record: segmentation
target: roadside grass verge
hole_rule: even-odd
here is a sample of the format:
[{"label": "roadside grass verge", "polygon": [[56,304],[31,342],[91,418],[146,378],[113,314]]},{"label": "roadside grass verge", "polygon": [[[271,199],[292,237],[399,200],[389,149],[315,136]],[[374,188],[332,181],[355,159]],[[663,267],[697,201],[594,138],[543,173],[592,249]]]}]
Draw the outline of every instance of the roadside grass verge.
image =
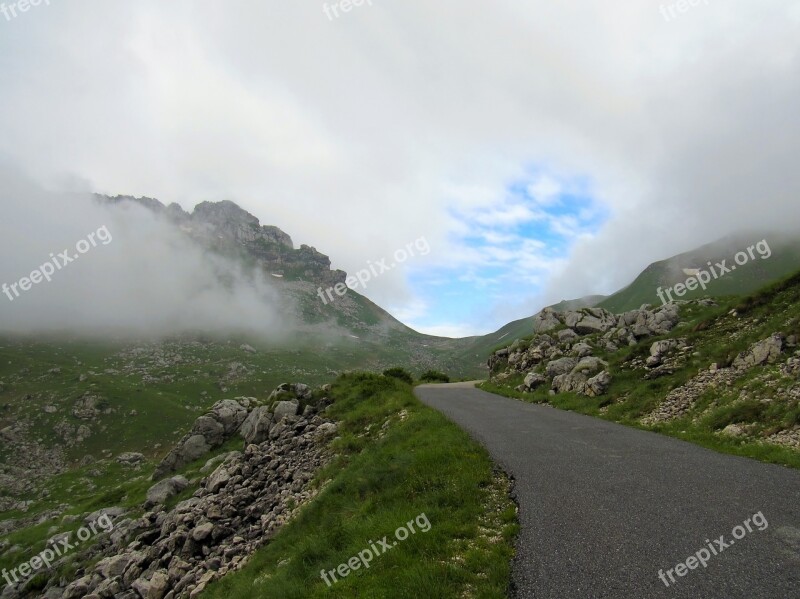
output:
[{"label": "roadside grass verge", "polygon": [[[256,553],[243,569],[212,584],[203,596],[213,598],[246,598],[255,597],[283,599],[373,597],[386,599],[414,596],[429,598],[505,598],[517,529],[516,508],[508,496],[508,482],[494,470],[488,454],[456,426],[415,399],[411,386],[397,379],[369,374],[352,374],[341,377],[333,386],[334,403],[325,414],[340,423],[339,437],[330,446],[336,456],[315,480],[322,490],[269,544]],[[392,545],[397,529],[424,514],[430,523],[429,531],[418,531],[372,560],[368,568],[360,567],[329,586],[321,579],[321,570],[332,571],[385,537]]]}]

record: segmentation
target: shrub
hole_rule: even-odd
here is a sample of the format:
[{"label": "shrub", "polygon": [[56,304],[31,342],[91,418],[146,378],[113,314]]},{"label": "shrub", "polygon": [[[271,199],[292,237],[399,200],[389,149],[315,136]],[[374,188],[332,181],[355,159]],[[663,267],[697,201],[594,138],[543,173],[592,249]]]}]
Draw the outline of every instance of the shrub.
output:
[{"label": "shrub", "polygon": [[446,374],[438,371],[431,370],[424,372],[420,379],[422,382],[435,383],[450,383],[450,377]]},{"label": "shrub", "polygon": [[413,384],[414,380],[412,375],[404,369],[399,367],[391,368],[383,372],[384,376],[398,379],[409,384]]}]

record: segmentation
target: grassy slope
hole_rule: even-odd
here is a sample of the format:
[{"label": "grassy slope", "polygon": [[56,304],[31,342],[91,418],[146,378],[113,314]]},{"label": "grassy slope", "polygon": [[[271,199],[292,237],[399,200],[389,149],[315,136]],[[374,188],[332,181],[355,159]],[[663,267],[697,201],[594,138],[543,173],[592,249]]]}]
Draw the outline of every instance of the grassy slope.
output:
[{"label": "grassy slope", "polygon": [[[84,493],[109,499],[106,508],[114,497],[134,496],[147,483],[117,464],[113,458],[123,452],[142,452],[148,460],[144,468],[152,468],[190,427],[194,420],[218,400],[241,396],[264,397],[281,382],[300,381],[313,385],[324,384],[342,372],[355,369],[380,371],[394,365],[416,363],[411,369],[419,376],[424,370],[455,362],[445,347],[427,347],[422,357],[412,357],[405,331],[388,331],[388,342],[344,337],[327,343],[309,333],[296,336],[292,348],[271,345],[257,339],[189,343],[180,341],[149,347],[137,357],[126,357],[120,353],[130,349],[132,344],[57,338],[0,338],[0,429],[22,421],[29,423],[28,439],[39,439],[42,446],[54,449],[65,445],[53,428],[60,422],[91,427],[91,436],[80,444],[64,450],[70,470],[47,485],[48,494],[32,493],[21,498],[35,502],[25,516],[30,517],[66,503],[73,507],[67,513],[77,513],[90,501],[83,498]],[[93,421],[80,421],[71,414],[73,404],[87,392],[102,397],[104,412]],[[231,363],[243,363],[248,370],[235,380],[224,381]],[[154,356],[160,351],[181,356],[180,363],[160,363]],[[16,448],[10,443],[0,445],[0,463],[4,463]],[[88,467],[78,468],[77,463],[88,454],[97,460]],[[244,341],[258,349],[254,355],[239,348]],[[22,517],[23,513],[0,513],[0,520]],[[161,380],[145,383],[143,371]],[[49,415],[44,407],[53,405],[58,411]],[[226,390],[219,388],[223,380]]]},{"label": "grassy slope", "polygon": [[[656,293],[658,288],[670,288],[679,283],[684,283],[688,277],[682,272],[682,268],[706,268],[709,261],[713,264],[727,259],[727,267],[734,264],[734,255],[761,240],[764,236],[752,235],[723,240],[648,266],[630,285],[600,302],[598,306],[615,313],[637,309],[644,304],[660,305],[661,301]],[[706,292],[701,289],[686,294],[682,299],[693,299],[704,296],[719,297],[752,293],[767,284],[793,273],[800,262],[800,244],[795,240],[785,240],[775,236],[766,236],[773,254],[769,259],[764,260],[755,252],[756,259],[711,283]]]},{"label": "grassy slope", "polygon": [[[663,337],[651,339],[636,346],[600,356],[609,362],[614,379],[608,395],[596,399],[570,393],[550,396],[545,388],[532,393],[521,393],[513,389],[522,382],[523,374],[516,375],[502,384],[484,383],[481,387],[487,391],[536,403],[548,403],[558,408],[574,411],[673,436],[720,451],[800,468],[800,452],[761,442],[764,436],[800,425],[800,404],[779,392],[797,383],[780,375],[780,364],[754,369],[728,390],[707,392],[686,416],[667,423],[649,427],[640,425],[640,418],[651,412],[668,393],[714,363],[725,366],[740,352],[779,330],[787,335],[800,333],[800,274],[788,278],[744,299],[732,299],[717,308],[690,307],[681,312],[686,325]],[[695,349],[686,364],[672,375],[650,381],[642,379],[642,371],[628,368],[631,359],[647,357],[652,341],[680,337],[687,338]],[[743,438],[719,435],[721,430],[731,423],[747,423],[753,425],[752,435]],[[740,401],[742,391],[755,399]],[[779,383],[765,382],[764,375]],[[770,399],[768,403],[760,403],[758,399]],[[729,314],[735,308],[738,315]]]},{"label": "grassy slope", "polygon": [[[396,380],[374,375],[352,375],[339,378],[332,393],[336,399],[328,414],[341,423],[340,438],[333,443],[337,456],[316,481],[325,481],[323,490],[268,546],[259,551],[242,571],[228,576],[211,587],[204,597],[305,599],[311,597],[372,597],[386,599],[415,596],[433,599],[464,597],[498,598],[506,596],[513,540],[517,530],[515,506],[508,500],[506,484],[494,473],[487,453],[439,413],[423,406],[414,396],[410,386]],[[320,570],[332,570],[386,535],[391,542],[395,529],[424,513],[432,526],[427,533],[419,532],[373,561],[369,569],[359,569],[329,588],[320,578]],[[381,432],[385,422],[391,423],[384,437]]]}]

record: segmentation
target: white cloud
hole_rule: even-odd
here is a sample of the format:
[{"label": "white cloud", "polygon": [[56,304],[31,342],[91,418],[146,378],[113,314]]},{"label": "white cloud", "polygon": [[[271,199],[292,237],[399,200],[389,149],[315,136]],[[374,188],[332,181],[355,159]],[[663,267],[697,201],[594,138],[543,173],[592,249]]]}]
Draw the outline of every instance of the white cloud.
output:
[{"label": "white cloud", "polygon": [[[474,0],[383,2],[329,22],[319,4],[142,0],[126,4],[73,0],[4,24],[0,47],[0,155],[47,182],[73,177],[90,181],[99,191],[148,195],[189,206],[206,199],[234,199],[261,219],[333,256],[334,266],[352,271],[424,234],[434,249],[430,256],[375,280],[367,294],[381,303],[411,303],[416,299],[405,280],[411,267],[510,263],[499,227],[542,219],[541,210],[557,205],[566,174],[592,181],[592,195],[609,218],[596,233],[563,219],[553,224],[576,243],[566,266],[559,262],[533,277],[554,275],[547,290],[532,289],[525,301],[511,296],[491,307],[506,321],[549,297],[571,297],[622,287],[649,262],[745,227],[771,227],[800,222],[800,172],[795,165],[800,135],[800,25],[795,1],[779,0],[765,4],[736,0],[712,4],[667,24],[654,4],[605,2],[488,4]],[[470,231],[472,222],[497,250],[488,256],[466,250],[457,239]],[[547,165],[527,187],[531,204],[514,203],[507,196],[508,185],[527,179],[533,165]],[[535,270],[537,253],[521,252],[518,260]]]},{"label": "white cloud", "polygon": [[537,204],[543,206],[551,206],[559,202],[561,193],[563,192],[563,187],[556,179],[548,175],[542,175],[527,187],[528,193]]}]

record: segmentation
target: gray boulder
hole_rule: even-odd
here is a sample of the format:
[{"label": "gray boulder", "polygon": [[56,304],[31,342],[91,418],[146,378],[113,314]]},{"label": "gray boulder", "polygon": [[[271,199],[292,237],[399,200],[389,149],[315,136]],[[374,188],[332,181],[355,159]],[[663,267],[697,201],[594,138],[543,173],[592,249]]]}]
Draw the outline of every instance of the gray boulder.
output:
[{"label": "gray boulder", "polygon": [[663,355],[667,353],[673,349],[679,346],[679,341],[674,339],[666,340],[660,341],[653,343],[650,349],[650,355],[655,357]]},{"label": "gray boulder", "polygon": [[187,479],[182,476],[176,476],[159,482],[150,488],[147,492],[145,505],[149,507],[157,505],[163,505],[171,498],[177,495],[188,487],[189,483]]},{"label": "gray boulder", "polygon": [[310,386],[300,383],[283,383],[276,388],[270,395],[268,399],[270,403],[277,399],[282,399],[286,394],[290,394],[294,399],[303,400],[310,400],[312,397],[312,392]]},{"label": "gray boulder", "polygon": [[562,325],[557,313],[551,308],[546,308],[536,315],[533,320],[533,330],[537,333],[546,333]]},{"label": "gray boulder", "polygon": [[254,409],[241,426],[239,433],[243,438],[247,444],[260,444],[268,439],[270,430],[273,423],[273,417],[267,406],[262,406]]},{"label": "gray boulder", "polygon": [[218,402],[212,407],[210,415],[219,423],[223,426],[225,435],[229,437],[237,431],[247,417],[247,409],[237,401],[233,400],[223,400]]},{"label": "gray boulder", "polygon": [[584,388],[583,393],[590,397],[598,397],[604,395],[608,390],[612,381],[612,375],[607,371],[603,371],[587,381]]},{"label": "gray boulder", "polygon": [[210,493],[214,493],[218,492],[220,488],[224,487],[231,480],[231,474],[227,468],[226,464],[222,464],[210,475],[206,481],[206,487]]},{"label": "gray boulder", "polygon": [[549,362],[546,367],[546,374],[548,378],[553,378],[557,376],[569,373],[578,363],[578,359],[567,357],[565,357]]},{"label": "gray boulder", "polygon": [[573,375],[579,373],[585,376],[591,376],[608,367],[608,363],[596,357],[585,357],[578,362],[572,370]]},{"label": "gray boulder", "polygon": [[226,436],[225,426],[220,422],[211,414],[197,418],[193,426],[191,432],[193,436],[202,436],[208,446],[214,447],[221,444],[225,440]]},{"label": "gray boulder", "polygon": [[564,313],[564,323],[568,328],[573,329],[581,320],[585,315],[581,312],[573,311]]},{"label": "gray boulder", "polygon": [[[208,413],[198,418],[193,425],[192,429],[169,453],[158,466],[153,476],[153,480],[158,480],[198,459],[210,451],[222,445],[238,431],[248,416],[248,408],[237,400],[223,400],[216,403]],[[249,398],[241,398],[247,406],[253,404]]]},{"label": "gray boulder", "polygon": [[580,335],[589,335],[597,333],[604,333],[617,327],[617,317],[605,310],[600,308],[587,309],[586,312],[574,326],[570,327]]},{"label": "gray boulder", "polygon": [[591,355],[593,350],[591,346],[586,343],[578,343],[572,347],[572,353],[579,358],[587,357]]},{"label": "gray boulder", "polygon": [[744,370],[762,365],[775,363],[780,357],[784,349],[785,339],[784,335],[780,333],[775,333],[770,337],[755,344],[747,351],[739,354],[733,363],[733,367],[738,370]]},{"label": "gray boulder", "polygon": [[558,339],[560,343],[571,343],[578,339],[579,339],[579,335],[571,329],[565,329],[557,332]]},{"label": "gray boulder", "polygon": [[524,385],[525,389],[531,391],[547,383],[547,378],[541,374],[535,373],[529,373],[524,380]]},{"label": "gray boulder", "polygon": [[290,401],[280,401],[276,404],[274,412],[275,421],[279,421],[288,416],[294,416],[298,415],[300,403],[296,400]]},{"label": "gray boulder", "polygon": [[125,452],[116,457],[116,461],[124,466],[134,467],[140,464],[145,461],[145,457],[142,453],[129,452]]},{"label": "gray boulder", "polygon": [[565,393],[572,392],[579,393],[583,392],[585,386],[588,379],[583,373],[569,373],[560,375],[554,378],[552,384],[552,390],[558,393]]}]

